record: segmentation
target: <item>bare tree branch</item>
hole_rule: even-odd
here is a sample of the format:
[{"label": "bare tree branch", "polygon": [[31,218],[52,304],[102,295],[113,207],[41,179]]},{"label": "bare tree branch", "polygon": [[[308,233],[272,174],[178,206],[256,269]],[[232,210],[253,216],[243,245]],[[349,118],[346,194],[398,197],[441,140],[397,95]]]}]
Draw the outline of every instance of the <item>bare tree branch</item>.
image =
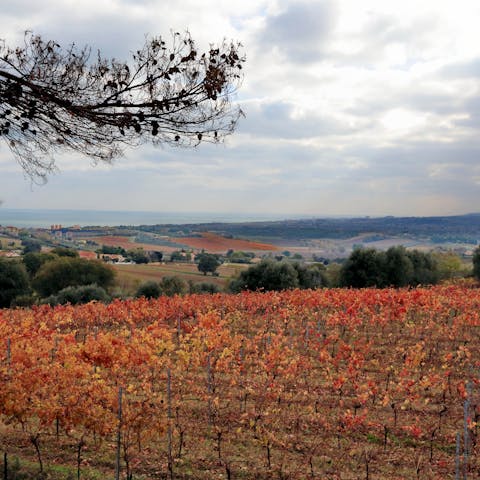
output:
[{"label": "bare tree branch", "polygon": [[0,135],[6,142],[24,171],[33,179],[42,178],[55,169],[54,155],[66,150],[79,152],[98,161],[110,161],[121,154],[125,146],[136,146],[146,142],[187,147],[195,146],[204,141],[220,142],[233,131],[242,112],[239,107],[232,104],[232,97],[242,81],[241,69],[245,59],[240,52],[241,44],[226,41],[200,55],[188,31],[184,34],[175,33],[170,47],[159,37],[147,39],[143,47],[135,52],[131,62],[103,59],[99,52],[93,61],[90,47],[79,49],[73,44],[64,50],[54,41],[45,41],[39,36],[26,32],[24,47],[12,48],[0,43]]}]

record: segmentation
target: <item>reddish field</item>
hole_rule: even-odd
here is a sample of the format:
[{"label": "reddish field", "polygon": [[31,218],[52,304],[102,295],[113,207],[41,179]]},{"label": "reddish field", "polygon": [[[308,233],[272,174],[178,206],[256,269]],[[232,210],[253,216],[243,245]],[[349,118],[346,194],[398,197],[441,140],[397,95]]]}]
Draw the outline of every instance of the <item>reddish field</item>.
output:
[{"label": "reddish field", "polygon": [[91,251],[83,250],[79,250],[78,252],[80,257],[85,259],[92,260],[97,259],[97,255],[95,252]]},{"label": "reddish field", "polygon": [[230,249],[237,250],[242,250],[253,251],[257,250],[264,251],[274,251],[279,249],[276,246],[269,244],[262,243],[239,239],[228,238],[212,233],[202,233],[202,237],[192,237],[172,238],[172,241],[184,244],[196,249],[203,249],[210,252],[225,252]]},{"label": "reddish field", "polygon": [[104,236],[92,237],[88,239],[101,245],[122,247],[127,250],[138,248],[142,248],[145,250],[160,250],[166,252],[170,252],[180,248],[183,245],[195,249],[218,253],[225,252],[230,249],[236,250],[259,251],[275,251],[279,249],[275,245],[240,239],[226,238],[216,234],[207,232],[202,234],[202,237],[188,237],[170,238],[170,241],[180,244],[177,248],[169,246],[132,242],[129,237],[121,236]]}]

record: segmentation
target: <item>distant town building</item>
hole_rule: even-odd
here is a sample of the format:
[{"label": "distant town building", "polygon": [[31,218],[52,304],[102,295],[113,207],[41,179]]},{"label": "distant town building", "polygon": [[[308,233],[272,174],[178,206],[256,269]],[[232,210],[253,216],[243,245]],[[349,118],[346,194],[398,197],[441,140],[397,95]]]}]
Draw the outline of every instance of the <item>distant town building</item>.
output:
[{"label": "distant town building", "polygon": [[18,251],[0,251],[0,257],[11,258],[16,258],[21,256],[21,253]]},{"label": "distant town building", "polygon": [[104,262],[109,263],[124,263],[126,260],[124,256],[119,254],[100,254],[100,257]]},{"label": "distant town building", "polygon": [[20,230],[19,228],[12,226],[7,226],[6,229],[7,232],[12,235],[17,236]]}]

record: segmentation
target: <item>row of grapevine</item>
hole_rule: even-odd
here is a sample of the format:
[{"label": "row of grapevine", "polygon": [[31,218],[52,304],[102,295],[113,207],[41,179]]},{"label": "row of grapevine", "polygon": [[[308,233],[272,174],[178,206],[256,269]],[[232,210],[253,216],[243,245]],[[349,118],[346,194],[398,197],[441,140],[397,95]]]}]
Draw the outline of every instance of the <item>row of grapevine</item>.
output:
[{"label": "row of grapevine", "polygon": [[466,286],[446,286],[427,289],[395,290],[332,290],[203,295],[146,300],[116,301],[108,305],[91,303],[83,306],[36,307],[30,310],[4,310],[0,312],[0,336],[5,342],[0,358],[0,448],[12,453],[29,444],[42,471],[60,449],[80,474],[87,464],[118,478],[152,478],[163,475],[173,478],[365,478],[446,479],[480,475],[480,462],[477,458],[477,422],[480,414],[478,390],[480,359],[480,290]]}]

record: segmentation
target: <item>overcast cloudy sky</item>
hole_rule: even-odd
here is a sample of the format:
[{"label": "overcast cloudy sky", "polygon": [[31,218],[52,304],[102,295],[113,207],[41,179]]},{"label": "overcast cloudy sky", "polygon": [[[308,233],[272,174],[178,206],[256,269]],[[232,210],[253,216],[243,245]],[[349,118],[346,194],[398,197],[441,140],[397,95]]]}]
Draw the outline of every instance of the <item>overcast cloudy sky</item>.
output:
[{"label": "overcast cloudy sky", "polygon": [[11,44],[19,44],[26,29],[63,44],[89,44],[106,55],[124,59],[143,44],[145,34],[168,36],[171,30],[187,30],[202,46],[225,38],[242,41],[247,58],[245,78],[237,99],[246,114],[236,133],[221,146],[203,145],[193,150],[144,147],[129,150],[111,166],[91,165],[90,159],[66,155],[56,159],[61,172],[50,177],[46,186],[32,186],[4,144],[0,144],[0,200],[8,208],[53,208],[119,210],[246,212],[322,215],[438,215],[480,211],[480,2],[469,0],[328,0],[318,1],[262,0],[222,1],[215,0],[5,0],[0,2],[0,35]]}]

